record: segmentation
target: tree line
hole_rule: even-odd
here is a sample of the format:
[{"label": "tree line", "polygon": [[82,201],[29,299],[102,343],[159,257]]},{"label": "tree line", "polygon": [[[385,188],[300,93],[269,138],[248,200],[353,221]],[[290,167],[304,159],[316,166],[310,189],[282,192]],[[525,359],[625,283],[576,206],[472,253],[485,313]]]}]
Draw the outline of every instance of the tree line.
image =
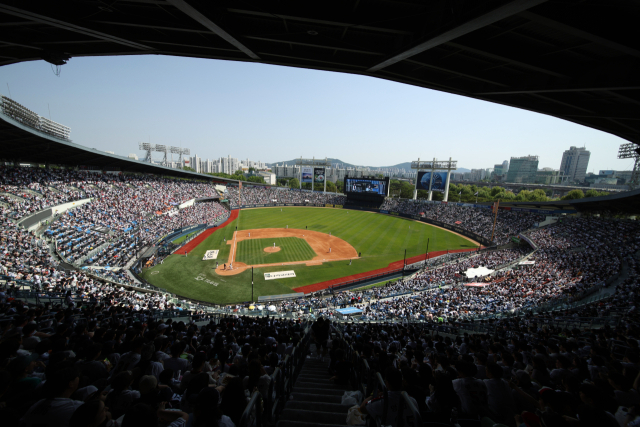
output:
[{"label": "tree line", "polygon": [[[473,185],[455,184],[451,183],[449,189],[449,201],[452,202],[475,203],[475,202],[482,203],[498,201],[519,202],[543,202],[559,200],[569,200],[610,195],[610,193],[589,189],[585,192],[579,189],[570,190],[566,195],[561,198],[555,198],[551,197],[551,190],[546,191],[541,189],[532,190],[522,189],[516,193],[499,186],[489,187],[484,187]],[[413,197],[414,185],[406,181],[391,180],[390,185],[390,196],[408,199]],[[432,200],[437,201],[442,201],[445,193],[433,191]],[[418,190],[417,199],[428,199],[428,190]]]}]

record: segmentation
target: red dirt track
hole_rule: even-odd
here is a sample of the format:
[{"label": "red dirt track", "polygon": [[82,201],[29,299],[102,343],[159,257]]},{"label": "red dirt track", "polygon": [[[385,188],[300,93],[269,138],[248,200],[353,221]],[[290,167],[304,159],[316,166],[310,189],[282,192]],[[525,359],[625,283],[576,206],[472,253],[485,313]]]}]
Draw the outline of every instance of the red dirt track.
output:
[{"label": "red dirt track", "polygon": [[183,255],[184,251],[190,253],[194,249],[208,237],[212,234],[219,229],[224,227],[233,221],[238,218],[238,214],[239,210],[232,210],[229,219],[217,227],[211,228],[206,230],[198,236],[188,243],[182,247],[178,252]]},{"label": "red dirt track", "polygon": [[[335,285],[351,280],[364,278],[370,276],[399,269],[403,267],[403,260],[389,263],[388,267],[344,277],[309,285],[304,286],[292,289],[295,292],[300,292],[309,293],[328,288]],[[429,258],[435,257],[449,253],[468,252],[477,250],[475,247],[470,249],[464,249],[444,251],[439,251],[429,252]],[[407,264],[419,262],[425,259],[425,255],[417,255],[406,260]]]}]

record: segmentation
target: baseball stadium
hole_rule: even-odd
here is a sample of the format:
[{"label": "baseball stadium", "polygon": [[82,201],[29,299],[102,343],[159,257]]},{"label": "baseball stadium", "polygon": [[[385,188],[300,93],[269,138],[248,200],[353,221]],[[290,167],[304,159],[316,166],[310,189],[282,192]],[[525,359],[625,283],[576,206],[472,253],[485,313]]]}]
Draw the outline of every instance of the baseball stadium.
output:
[{"label": "baseball stadium", "polygon": [[[173,146],[138,142],[145,159],[89,148],[93,141],[71,140],[72,130],[17,96],[0,96],[0,422],[6,426],[183,427],[323,427],[353,425],[408,427],[587,427],[640,425],[640,223],[640,123],[638,119],[640,47],[633,35],[640,9],[632,2],[518,0],[407,2],[389,1],[316,2],[307,10],[295,2],[206,2],[198,0],[123,0],[50,3],[0,0],[0,71],[31,61],[46,63],[58,77],[71,58],[154,55],[264,64],[347,74],[451,94],[549,116],[622,139],[617,158],[633,162],[633,169],[618,175],[608,169],[581,181],[556,180],[574,172],[586,148],[572,147],[563,158],[563,171],[538,169],[538,156],[511,157],[511,173],[472,171],[462,180],[457,160],[433,157],[433,147],[406,153],[408,175],[369,173],[367,167],[340,169],[328,158],[300,158],[253,173],[234,175],[213,172],[179,140]],[[522,179],[528,173],[541,181]]]}]

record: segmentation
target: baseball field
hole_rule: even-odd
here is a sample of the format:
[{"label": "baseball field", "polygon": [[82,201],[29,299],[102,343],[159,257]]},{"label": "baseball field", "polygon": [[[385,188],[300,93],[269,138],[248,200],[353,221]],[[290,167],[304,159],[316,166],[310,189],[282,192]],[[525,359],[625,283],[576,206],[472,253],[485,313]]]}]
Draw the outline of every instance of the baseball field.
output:
[{"label": "baseball field", "polygon": [[[305,286],[388,267],[390,263],[403,260],[405,249],[407,258],[426,254],[428,240],[430,253],[444,250],[473,249],[477,244],[462,236],[424,223],[392,216],[354,210],[304,207],[241,209],[237,218],[223,227],[217,229],[192,249],[186,246],[191,252],[172,255],[165,259],[163,263],[143,271],[143,277],[154,285],[181,296],[219,304],[225,304],[252,300],[252,270],[253,274],[253,301],[259,296],[292,293]],[[295,272],[295,276],[265,281],[265,273]],[[217,259],[203,261],[206,250],[218,250]]]}]

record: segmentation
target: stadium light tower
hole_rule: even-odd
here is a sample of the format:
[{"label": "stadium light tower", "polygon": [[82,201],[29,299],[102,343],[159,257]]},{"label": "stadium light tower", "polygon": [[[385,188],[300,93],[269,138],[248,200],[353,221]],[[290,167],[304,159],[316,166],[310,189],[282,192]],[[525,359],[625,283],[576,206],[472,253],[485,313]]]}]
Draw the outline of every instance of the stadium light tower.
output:
[{"label": "stadium light tower", "polygon": [[155,150],[154,151],[163,153],[164,154],[163,159],[161,164],[164,166],[167,166],[167,147],[164,145],[160,145],[156,144],[155,146]]},{"label": "stadium light tower", "polygon": [[618,159],[634,159],[634,164],[630,180],[628,184],[630,189],[633,190],[638,184],[639,176],[640,150],[640,146],[634,143],[628,143],[622,144],[619,148]]},{"label": "stadium light tower", "polygon": [[147,152],[144,161],[147,162],[151,163],[152,161],[152,151],[154,151],[155,147],[156,146],[149,143],[144,142],[140,142],[139,145],[139,150]]}]

